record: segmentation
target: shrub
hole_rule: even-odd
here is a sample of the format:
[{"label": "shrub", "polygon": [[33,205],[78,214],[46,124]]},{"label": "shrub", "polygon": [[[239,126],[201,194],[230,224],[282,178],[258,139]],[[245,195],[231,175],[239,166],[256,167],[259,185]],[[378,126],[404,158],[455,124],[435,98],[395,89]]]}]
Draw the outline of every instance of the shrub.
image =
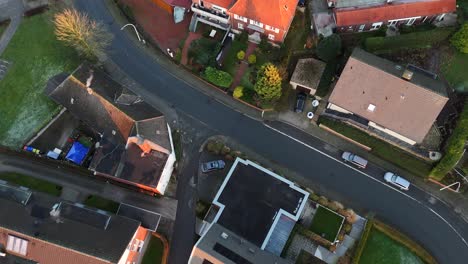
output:
[{"label": "shrub", "polygon": [[229,73],[219,70],[216,69],[212,67],[207,67],[204,73],[204,77],[210,82],[218,86],[222,87],[227,88],[231,85],[232,81],[232,77]]},{"label": "shrub", "polygon": [[321,205],[325,207],[328,207],[329,203],[328,199],[326,197],[322,196],[321,195],[317,202]]},{"label": "shrub", "polygon": [[192,58],[195,63],[206,66],[216,66],[216,57],[220,49],[221,44],[215,41],[208,39],[204,38],[200,38],[190,43],[190,47],[188,53],[189,58]]},{"label": "shrub", "polygon": [[356,213],[351,209],[347,209],[345,210],[346,212],[345,217],[347,222],[352,224],[356,222],[358,218],[356,217],[358,217]]},{"label": "shrub", "polygon": [[345,225],[344,223],[343,229],[345,233],[349,233],[351,231],[352,227],[352,225],[348,223],[346,223]]},{"label": "shrub", "polygon": [[234,89],[233,96],[234,98],[238,98],[237,99],[242,97],[243,95],[243,93],[244,87],[240,86],[238,86]]},{"label": "shrub", "polygon": [[252,54],[248,56],[248,63],[251,64],[255,64],[257,60],[256,57],[256,55],[254,54]]},{"label": "shrub", "polygon": [[310,195],[311,200],[317,202],[319,199],[320,198],[317,194],[313,193]]},{"label": "shrub", "polygon": [[209,141],[206,146],[207,151],[213,153],[216,151],[216,142],[212,141]]},{"label": "shrub", "polygon": [[459,31],[454,34],[450,40],[451,44],[461,52],[464,53],[468,53],[468,22],[465,22],[462,26]]},{"label": "shrub", "polygon": [[334,211],[336,211],[340,209],[342,209],[345,207],[342,204],[336,201],[331,201],[333,202],[330,202],[328,207],[330,207],[328,208]]},{"label": "shrub", "polygon": [[336,58],[341,52],[342,45],[340,36],[336,34],[332,34],[331,36],[325,38],[318,43],[316,50],[317,56],[322,60],[326,62],[328,62]]},{"label": "shrub", "polygon": [[226,155],[230,153],[231,149],[227,146],[223,146],[221,150],[221,154],[224,155]]},{"label": "shrub", "polygon": [[265,63],[267,64],[262,65],[257,75],[257,80],[254,86],[255,91],[262,100],[267,101],[273,101],[279,99],[282,91],[281,87],[281,83],[282,79],[279,74],[278,69],[274,65],[270,63]]},{"label": "shrub", "polygon": [[457,125],[449,139],[447,144],[445,148],[445,154],[438,164],[434,167],[429,176],[437,180],[442,180],[449,171],[455,166],[458,161],[462,156],[466,141],[468,138],[468,103],[466,100],[464,108],[461,114]]},{"label": "shrub", "polygon": [[245,57],[245,52],[242,50],[240,50],[237,54],[238,61],[239,60],[243,60]]}]

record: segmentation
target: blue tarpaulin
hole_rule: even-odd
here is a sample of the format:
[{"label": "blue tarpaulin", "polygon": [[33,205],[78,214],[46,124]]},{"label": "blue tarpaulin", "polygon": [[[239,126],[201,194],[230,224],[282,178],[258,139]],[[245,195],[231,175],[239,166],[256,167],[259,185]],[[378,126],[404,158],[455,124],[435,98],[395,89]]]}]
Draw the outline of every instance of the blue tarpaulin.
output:
[{"label": "blue tarpaulin", "polygon": [[89,150],[90,149],[84,146],[80,143],[79,142],[75,142],[72,146],[66,157],[66,159],[76,164],[81,165]]}]

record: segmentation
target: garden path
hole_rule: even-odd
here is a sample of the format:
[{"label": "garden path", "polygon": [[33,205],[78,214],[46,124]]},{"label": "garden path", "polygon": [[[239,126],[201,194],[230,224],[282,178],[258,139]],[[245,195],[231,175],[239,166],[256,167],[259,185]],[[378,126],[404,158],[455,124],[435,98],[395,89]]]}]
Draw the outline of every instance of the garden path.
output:
[{"label": "garden path", "polygon": [[181,64],[183,65],[187,65],[188,61],[188,53],[190,46],[191,42],[202,37],[202,35],[198,33],[193,32],[189,32],[189,34],[186,40],[185,41],[184,46],[182,52]]},{"label": "garden path", "polygon": [[249,66],[248,62],[247,60],[249,55],[253,54],[257,46],[257,44],[255,43],[249,42],[248,45],[245,55],[245,56],[244,60],[242,60],[240,65],[238,68],[230,89],[232,91],[238,86],[246,70]]}]

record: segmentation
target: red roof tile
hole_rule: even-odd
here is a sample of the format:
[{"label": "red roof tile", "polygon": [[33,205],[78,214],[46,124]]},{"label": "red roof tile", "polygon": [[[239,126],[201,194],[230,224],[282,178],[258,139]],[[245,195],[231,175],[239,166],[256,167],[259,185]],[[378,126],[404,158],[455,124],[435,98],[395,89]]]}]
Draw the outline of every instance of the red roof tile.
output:
[{"label": "red roof tile", "polygon": [[397,2],[382,5],[364,8],[349,8],[335,9],[336,22],[337,26],[343,26],[365,24],[375,22],[381,22],[389,20],[396,19],[420,16],[425,16],[452,12],[456,10],[456,0],[433,0],[429,1],[424,1],[400,3],[395,3]]},{"label": "red roof tile", "polygon": [[291,22],[295,14],[295,11],[299,0],[272,0],[268,1],[264,0],[238,0],[234,4],[229,11],[235,14],[252,19],[267,25],[284,30],[288,30]]}]

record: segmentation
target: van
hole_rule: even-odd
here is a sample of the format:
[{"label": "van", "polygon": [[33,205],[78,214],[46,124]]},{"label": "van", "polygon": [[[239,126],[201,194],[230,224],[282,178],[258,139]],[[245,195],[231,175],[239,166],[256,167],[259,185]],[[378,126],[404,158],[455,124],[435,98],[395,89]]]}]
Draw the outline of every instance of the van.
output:
[{"label": "van", "polygon": [[345,151],[342,155],[342,159],[346,162],[349,162],[355,165],[360,168],[366,168],[368,161],[365,159],[361,157],[350,152]]}]

